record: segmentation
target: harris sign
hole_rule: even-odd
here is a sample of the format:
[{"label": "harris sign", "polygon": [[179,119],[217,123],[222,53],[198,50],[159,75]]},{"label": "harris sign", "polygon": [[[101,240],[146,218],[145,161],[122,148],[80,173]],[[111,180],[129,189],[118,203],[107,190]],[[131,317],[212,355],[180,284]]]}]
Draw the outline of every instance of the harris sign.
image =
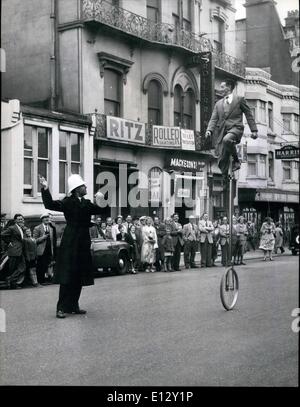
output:
[{"label": "harris sign", "polygon": [[290,145],[286,145],[279,149],[275,150],[275,158],[278,159],[289,159],[287,160],[299,158],[299,147],[297,147]]}]

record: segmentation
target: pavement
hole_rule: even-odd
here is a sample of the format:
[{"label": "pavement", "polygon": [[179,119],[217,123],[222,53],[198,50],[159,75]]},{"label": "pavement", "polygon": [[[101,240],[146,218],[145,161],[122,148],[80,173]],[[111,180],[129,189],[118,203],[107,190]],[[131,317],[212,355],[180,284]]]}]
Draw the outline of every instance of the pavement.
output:
[{"label": "pavement", "polygon": [[[245,252],[244,256],[244,260],[245,262],[249,260],[262,260],[264,256],[264,254],[262,250],[258,249],[254,250],[253,250]],[[273,258],[284,256],[289,256],[291,255],[291,251],[289,249],[285,248],[285,252],[282,254],[273,254]],[[200,261],[201,257],[200,252],[196,252],[195,261],[196,265],[200,265],[201,259]],[[216,260],[215,263],[219,265],[221,264],[221,253],[219,252]],[[184,266],[183,253],[182,253],[180,262],[180,266],[183,267]]]},{"label": "pavement", "polygon": [[298,307],[299,292],[298,257],[285,255],[276,258],[273,262],[249,261],[245,266],[237,267],[240,283],[238,302],[233,311],[227,312],[222,307],[219,294],[220,280],[224,269],[220,267],[184,270],[173,273],[144,273],[96,278],[94,286],[84,287],[81,299],[81,307],[89,311],[85,316],[72,315],[62,320],[55,318],[55,309],[58,293],[58,285],[22,290],[1,290],[0,295],[0,307],[6,312],[6,332],[0,334],[1,345],[0,385],[27,385],[120,386],[279,386],[297,387],[298,383],[298,336],[292,329],[292,310]]}]

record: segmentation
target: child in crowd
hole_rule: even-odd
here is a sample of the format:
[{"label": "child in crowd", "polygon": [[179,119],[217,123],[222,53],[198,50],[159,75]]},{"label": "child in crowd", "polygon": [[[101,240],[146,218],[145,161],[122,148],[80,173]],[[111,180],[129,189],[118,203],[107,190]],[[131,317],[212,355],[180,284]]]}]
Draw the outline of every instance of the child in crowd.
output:
[{"label": "child in crowd", "polygon": [[36,273],[37,251],[37,245],[36,241],[32,236],[31,230],[28,228],[25,229],[25,234],[23,242],[24,251],[24,255],[26,263],[26,271],[29,275],[29,277],[33,286],[36,287],[38,286],[37,276]]},{"label": "child in crowd", "polygon": [[162,239],[162,245],[164,256],[164,271],[171,271],[169,272],[175,271],[172,269],[174,248],[173,239],[171,235],[171,230],[170,228],[166,228],[166,234]]}]

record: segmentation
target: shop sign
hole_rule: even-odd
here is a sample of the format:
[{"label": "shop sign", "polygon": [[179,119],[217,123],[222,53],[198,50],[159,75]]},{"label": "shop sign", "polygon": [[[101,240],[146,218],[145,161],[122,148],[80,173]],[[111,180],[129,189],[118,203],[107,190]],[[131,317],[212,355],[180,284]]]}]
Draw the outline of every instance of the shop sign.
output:
[{"label": "shop sign", "polygon": [[107,138],[116,140],[129,142],[141,144],[145,144],[145,124],[143,123],[120,118],[117,117],[107,116]]},{"label": "shop sign", "polygon": [[177,191],[177,197],[180,198],[190,198],[190,192],[191,192],[190,188],[178,188]]},{"label": "shop sign", "polygon": [[278,159],[292,159],[299,158],[299,147],[294,146],[290,145],[285,145],[287,146],[284,146],[280,149],[276,149],[275,152],[275,158]]},{"label": "shop sign", "polygon": [[157,126],[156,125],[152,127],[152,142],[153,146],[156,146],[166,148],[180,148],[181,146],[180,128],[179,127],[175,127]]},{"label": "shop sign", "polygon": [[181,129],[181,146],[183,150],[191,150],[195,151],[195,139],[194,132],[193,130]]},{"label": "shop sign", "polygon": [[198,160],[191,160],[193,159],[172,155],[174,156],[167,157],[166,162],[166,168],[169,170],[181,171],[192,172],[197,171],[195,172],[203,171],[206,162]]},{"label": "shop sign", "polygon": [[213,56],[211,52],[200,52],[199,54],[195,55],[187,62],[190,67],[197,67],[200,72],[201,87],[200,85],[201,93],[200,97],[201,99],[200,110],[201,124],[200,122],[201,136],[204,140],[205,133],[207,129],[208,124],[211,117],[214,105],[215,80],[214,67]]}]

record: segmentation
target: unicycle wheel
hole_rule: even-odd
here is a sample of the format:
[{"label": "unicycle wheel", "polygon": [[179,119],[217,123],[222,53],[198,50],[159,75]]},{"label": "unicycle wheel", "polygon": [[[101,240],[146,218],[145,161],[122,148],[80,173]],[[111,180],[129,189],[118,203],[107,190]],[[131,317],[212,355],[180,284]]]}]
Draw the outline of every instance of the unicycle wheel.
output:
[{"label": "unicycle wheel", "polygon": [[220,295],[222,304],[226,310],[232,310],[234,307],[237,301],[239,288],[239,284],[238,275],[232,265],[231,267],[226,270],[222,277],[220,287]]}]

